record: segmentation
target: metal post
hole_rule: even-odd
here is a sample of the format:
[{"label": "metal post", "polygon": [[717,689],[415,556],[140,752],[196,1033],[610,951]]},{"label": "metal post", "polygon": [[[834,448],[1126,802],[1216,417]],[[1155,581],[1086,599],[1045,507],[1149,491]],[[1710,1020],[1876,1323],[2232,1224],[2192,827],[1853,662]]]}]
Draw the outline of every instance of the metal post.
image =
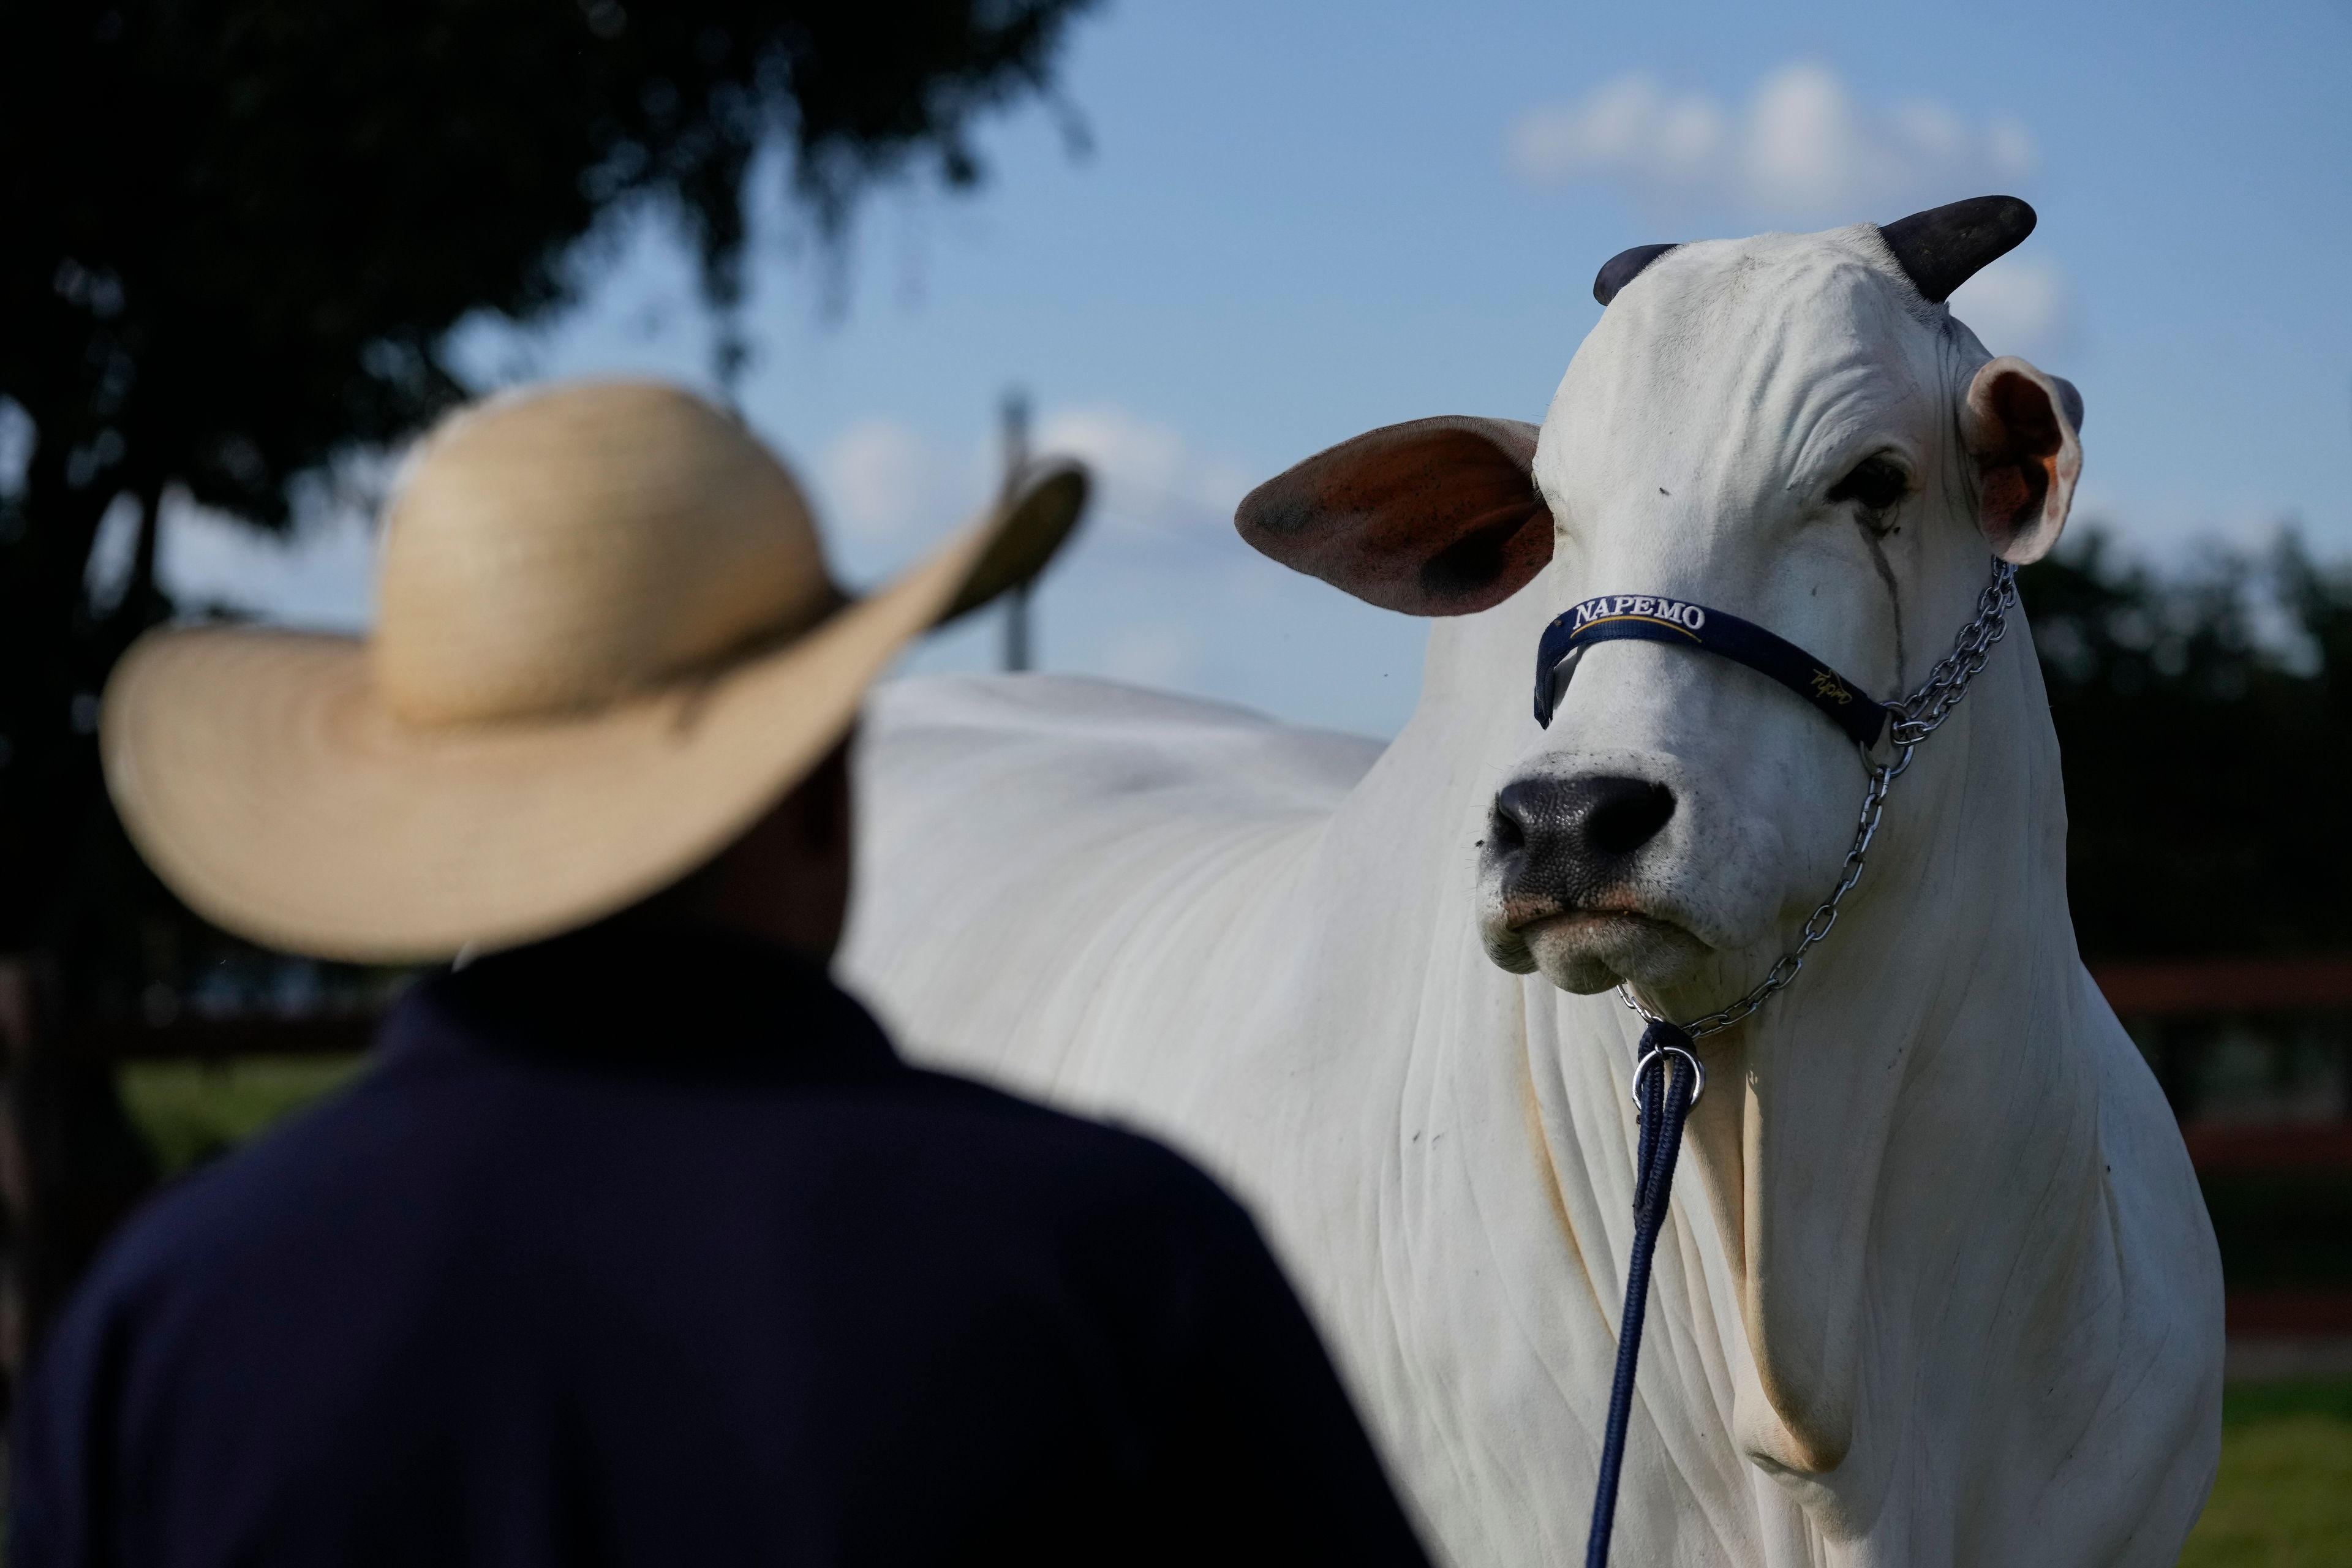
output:
[{"label": "metal post", "polygon": [[[1002,437],[1004,493],[1009,497],[1029,458],[1029,404],[1025,392],[1017,386],[1007,389],[1002,403]],[[1004,668],[1010,672],[1023,672],[1032,668],[1030,584],[1024,583],[1008,592],[1003,657]]]}]

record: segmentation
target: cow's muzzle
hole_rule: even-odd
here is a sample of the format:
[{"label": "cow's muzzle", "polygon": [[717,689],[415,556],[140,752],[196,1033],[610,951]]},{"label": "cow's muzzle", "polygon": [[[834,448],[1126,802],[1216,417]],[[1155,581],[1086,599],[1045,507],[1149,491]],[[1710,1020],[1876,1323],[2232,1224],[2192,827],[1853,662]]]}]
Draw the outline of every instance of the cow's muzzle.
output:
[{"label": "cow's muzzle", "polygon": [[1553,917],[1578,912],[1633,912],[1626,896],[1642,850],[1664,829],[1675,812],[1675,796],[1664,784],[1622,774],[1582,774],[1561,779],[1522,779],[1505,785],[1493,803],[1486,849],[1499,882],[1505,921],[1515,930]]},{"label": "cow's muzzle", "polygon": [[1482,938],[1491,958],[1515,973],[1540,970],[1558,985],[1581,994],[1601,990],[1628,976],[1662,980],[1685,967],[1703,946],[1671,913],[1653,907],[1656,850],[1678,807],[1675,792],[1662,782],[1598,772],[1559,778],[1525,778],[1507,784],[1493,800],[1482,854]]},{"label": "cow's muzzle", "polygon": [[1706,948],[1674,910],[1657,906],[1658,860],[1678,805],[1675,793],[1662,783],[1633,776],[1596,773],[1514,780],[1495,796],[1482,848],[1480,922],[1483,942],[1494,963],[1516,973],[1539,971],[1565,990],[1590,994],[1630,977],[1660,984],[1683,972]]}]

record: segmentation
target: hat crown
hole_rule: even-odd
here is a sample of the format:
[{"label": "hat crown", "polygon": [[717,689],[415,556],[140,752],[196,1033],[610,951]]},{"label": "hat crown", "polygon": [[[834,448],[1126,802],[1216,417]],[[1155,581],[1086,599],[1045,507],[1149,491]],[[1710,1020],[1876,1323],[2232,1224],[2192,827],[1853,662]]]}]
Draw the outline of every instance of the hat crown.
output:
[{"label": "hat crown", "polygon": [[579,383],[496,400],[450,416],[418,447],[387,510],[373,650],[376,686],[392,711],[412,723],[452,723],[577,712],[657,685],[760,640],[803,631],[839,603],[806,503],[786,468],[740,420],[681,388],[652,382]]}]

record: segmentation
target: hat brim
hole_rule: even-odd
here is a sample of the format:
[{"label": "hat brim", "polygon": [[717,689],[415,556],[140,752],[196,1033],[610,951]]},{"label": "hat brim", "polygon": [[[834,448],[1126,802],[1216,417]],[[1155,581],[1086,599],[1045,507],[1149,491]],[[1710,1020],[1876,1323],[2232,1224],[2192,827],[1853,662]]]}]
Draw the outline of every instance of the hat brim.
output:
[{"label": "hat brim", "polygon": [[896,581],[787,644],[591,713],[530,721],[424,727],[402,722],[375,693],[365,643],[351,637],[244,627],[175,628],[148,635],[123,658],[108,687],[100,731],[108,784],[126,827],[147,860],[189,905],[219,925],[274,948],[358,963],[418,962],[542,938],[610,914],[668,885],[740,835],[830,752],[850,727],[868,688],[925,629],[1039,571],[1076,524],[1087,483],[1075,464],[1032,468],[1015,494]]}]

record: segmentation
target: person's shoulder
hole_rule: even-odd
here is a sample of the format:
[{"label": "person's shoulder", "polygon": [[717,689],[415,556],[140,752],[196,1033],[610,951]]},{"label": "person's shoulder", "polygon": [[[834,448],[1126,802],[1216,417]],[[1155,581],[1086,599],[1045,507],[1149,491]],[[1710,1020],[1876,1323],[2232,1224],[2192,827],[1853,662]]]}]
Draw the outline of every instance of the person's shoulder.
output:
[{"label": "person's shoulder", "polygon": [[163,1281],[221,1278],[245,1250],[266,1246],[281,1232],[336,1226],[353,1188],[391,1179],[398,1145],[415,1143],[413,1120],[394,1107],[400,1096],[379,1063],[362,1068],[357,1079],[155,1191],[129,1215],[102,1249],[81,1287],[83,1294],[142,1296]]},{"label": "person's shoulder", "polygon": [[1213,1224],[1250,1223],[1238,1204],[1215,1179],[1181,1152],[1149,1133],[1114,1122],[1075,1114],[954,1074],[928,1068],[912,1068],[909,1073],[916,1097],[950,1111],[971,1129],[975,1139],[1003,1152],[1004,1156],[1062,1180],[1082,1181],[1086,1191],[1106,1205],[1132,1206],[1141,1202]]}]

